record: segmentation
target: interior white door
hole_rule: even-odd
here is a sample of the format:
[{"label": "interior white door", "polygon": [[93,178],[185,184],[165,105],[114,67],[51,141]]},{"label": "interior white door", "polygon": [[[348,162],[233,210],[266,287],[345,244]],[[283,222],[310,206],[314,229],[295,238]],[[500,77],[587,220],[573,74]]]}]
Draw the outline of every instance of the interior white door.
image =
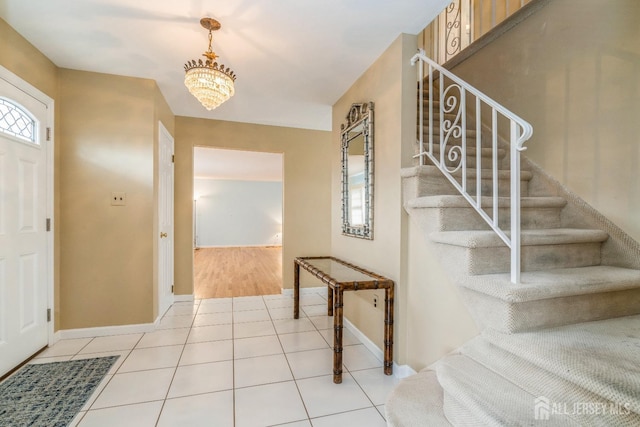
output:
[{"label": "interior white door", "polygon": [[44,135],[47,123],[46,106],[0,77],[0,377],[48,344],[47,306],[47,237],[46,233],[47,159]]},{"label": "interior white door", "polygon": [[158,275],[159,316],[163,315],[173,302],[174,252],[174,199],[173,195],[174,189],[174,169],[173,165],[174,139],[160,122],[159,124],[159,176],[158,209],[159,226]]}]

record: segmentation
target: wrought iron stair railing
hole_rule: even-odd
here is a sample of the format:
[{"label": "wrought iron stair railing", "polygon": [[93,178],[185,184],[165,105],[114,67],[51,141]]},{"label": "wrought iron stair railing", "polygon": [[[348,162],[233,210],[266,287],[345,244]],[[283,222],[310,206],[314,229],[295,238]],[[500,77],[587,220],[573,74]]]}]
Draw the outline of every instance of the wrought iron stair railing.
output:
[{"label": "wrought iron stair railing", "polygon": [[[472,206],[510,249],[510,274],[512,283],[519,283],[521,271],[521,178],[520,152],[526,149],[523,144],[532,136],[533,128],[529,123],[435,62],[425,55],[423,49],[411,59],[412,66],[418,64],[418,136],[419,152],[416,156],[424,166],[428,161],[440,170],[448,180]],[[500,158],[499,140],[506,140],[508,144],[508,167],[509,172],[508,193],[500,184],[501,171],[505,169]],[[510,228],[499,226],[499,197],[509,197]],[[490,196],[490,206],[486,206],[484,197]]]}]

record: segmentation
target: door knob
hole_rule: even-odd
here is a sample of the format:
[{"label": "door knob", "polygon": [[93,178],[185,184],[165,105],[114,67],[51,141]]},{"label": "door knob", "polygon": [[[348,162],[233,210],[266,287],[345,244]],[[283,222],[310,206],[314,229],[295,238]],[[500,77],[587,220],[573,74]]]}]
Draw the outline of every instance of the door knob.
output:
[{"label": "door knob", "polygon": [[160,235],[161,238],[164,238],[168,236],[167,233],[161,232]]}]

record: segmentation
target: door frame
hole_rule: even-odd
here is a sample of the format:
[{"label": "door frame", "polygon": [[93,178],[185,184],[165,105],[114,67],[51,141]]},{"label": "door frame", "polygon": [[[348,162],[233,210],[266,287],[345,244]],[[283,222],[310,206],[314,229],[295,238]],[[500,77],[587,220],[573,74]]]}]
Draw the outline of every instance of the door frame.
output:
[{"label": "door frame", "polygon": [[[160,229],[160,178],[160,157],[161,147],[160,140],[164,134],[171,142],[172,150],[175,154],[175,139],[159,119],[158,124],[157,158],[158,163],[157,176],[157,184],[158,182],[156,205],[157,229],[155,234],[156,250],[156,285],[157,305],[158,311],[156,321],[165,314],[166,311],[175,300],[175,295],[172,290],[172,300],[168,307],[163,307],[162,302],[160,274],[161,276],[160,256],[161,251],[160,249],[161,243],[158,237]],[[175,180],[175,167],[172,174],[172,209],[173,211],[171,220],[172,222],[172,232],[169,238],[173,241],[172,248],[172,261],[173,265],[172,269],[173,277],[169,278],[174,286],[175,270]]]},{"label": "door frame", "polygon": [[42,141],[45,146],[46,160],[46,217],[50,219],[51,228],[47,235],[46,275],[47,301],[48,310],[51,310],[51,319],[48,323],[48,345],[51,346],[58,340],[55,333],[55,314],[54,275],[55,271],[54,254],[54,247],[56,227],[54,212],[54,149],[55,145],[54,108],[54,100],[50,97],[6,68],[0,65],[0,78],[4,80],[23,92],[45,105],[47,111],[46,116],[46,123],[39,124],[50,130],[45,130],[45,135],[48,135],[48,140]]}]

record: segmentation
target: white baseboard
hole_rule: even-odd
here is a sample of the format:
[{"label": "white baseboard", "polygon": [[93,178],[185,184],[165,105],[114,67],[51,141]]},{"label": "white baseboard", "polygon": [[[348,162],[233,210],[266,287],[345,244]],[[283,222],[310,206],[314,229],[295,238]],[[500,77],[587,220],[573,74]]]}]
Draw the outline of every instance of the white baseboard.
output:
[{"label": "white baseboard", "polygon": [[268,244],[264,244],[242,245],[199,245],[195,248],[193,249],[210,248],[255,248],[278,247],[282,248],[282,244],[273,244],[269,243]]},{"label": "white baseboard", "polygon": [[64,330],[58,331],[59,335],[59,339],[67,339],[84,338],[104,336],[115,335],[154,332],[157,326],[153,323],[148,323],[146,324],[138,324],[102,327],[86,328]]},{"label": "white baseboard", "polygon": [[195,298],[193,294],[186,294],[182,295],[174,295],[174,303],[179,302],[191,302],[195,301]]},{"label": "white baseboard", "polygon": [[[383,351],[351,322],[345,317],[343,319],[344,327],[356,337],[379,361],[384,362],[384,355]],[[398,365],[394,360],[393,365],[393,375],[397,378],[404,378],[416,373],[417,372],[407,365]]]},{"label": "white baseboard", "polygon": [[[321,287],[304,287],[306,288],[301,287],[299,291],[300,291],[300,295],[315,294],[319,294],[327,298],[327,289],[326,285]],[[287,289],[282,289],[282,295],[290,296],[293,297],[293,291],[292,287]]]}]

